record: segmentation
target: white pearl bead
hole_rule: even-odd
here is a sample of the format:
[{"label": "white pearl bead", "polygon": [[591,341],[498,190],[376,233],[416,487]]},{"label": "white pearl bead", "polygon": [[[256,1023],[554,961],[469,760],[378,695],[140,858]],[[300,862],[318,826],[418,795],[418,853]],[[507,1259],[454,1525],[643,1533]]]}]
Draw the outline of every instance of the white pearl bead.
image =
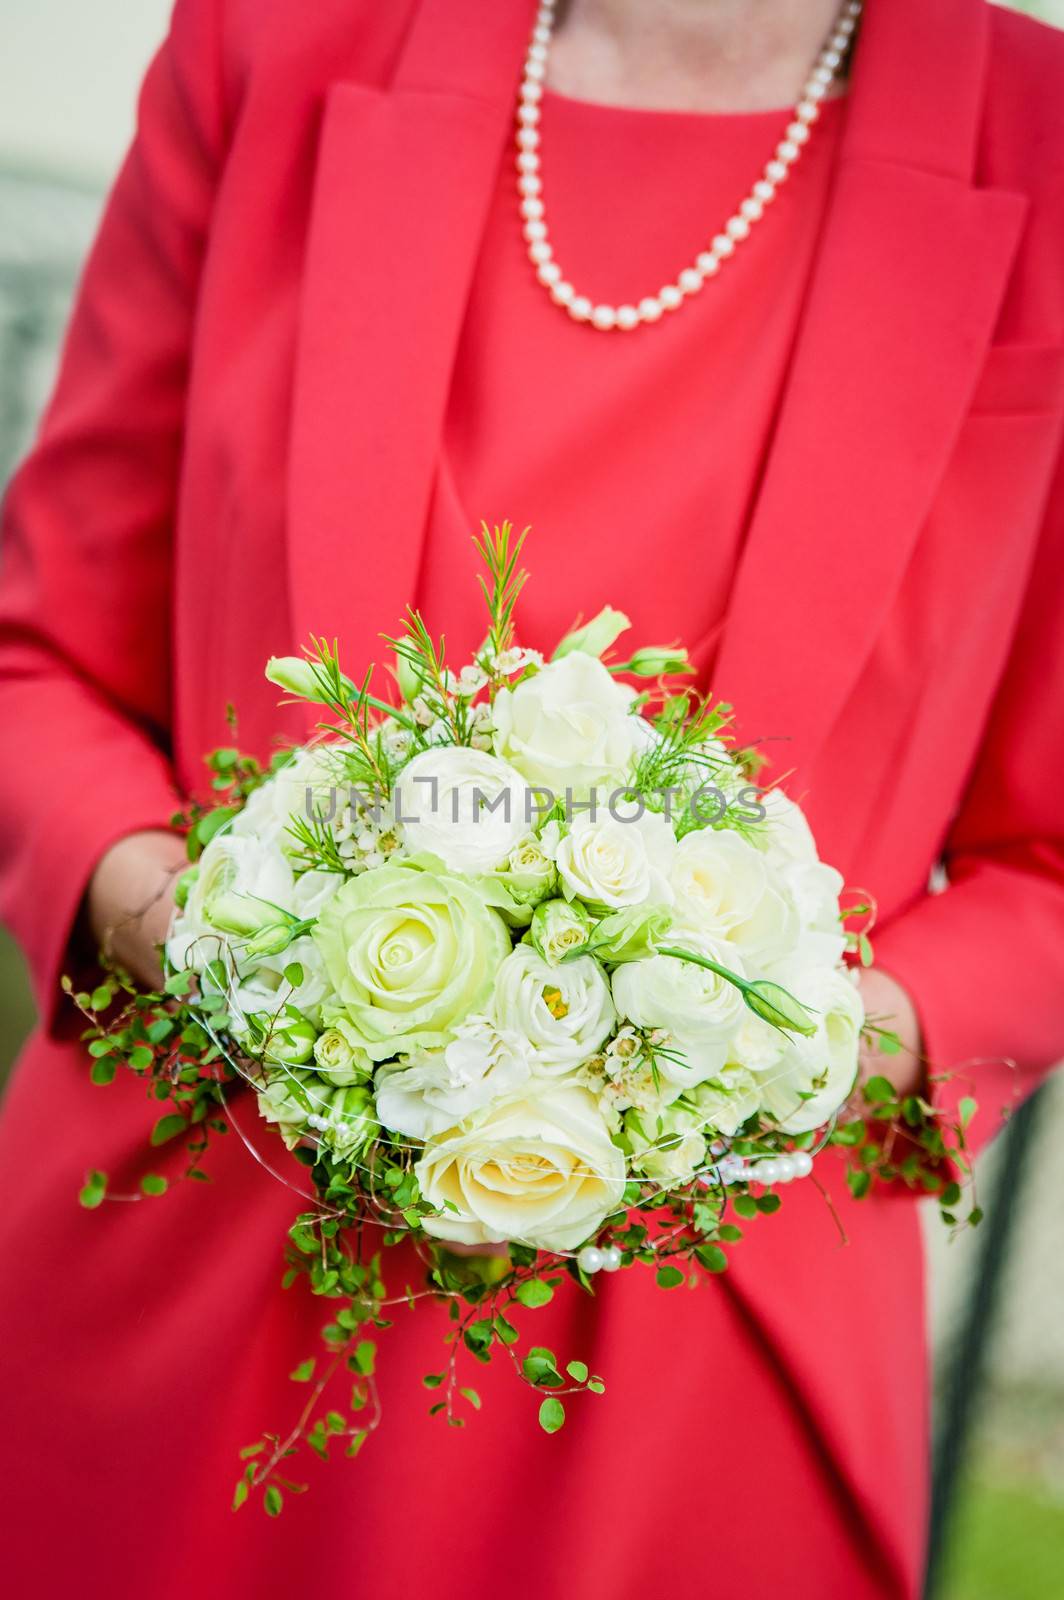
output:
[{"label": "white pearl bead", "polygon": [[553,253],[551,245],[544,239],[530,244],[528,253],[531,260],[537,264],[545,263],[551,260]]},{"label": "white pearl bead", "polygon": [[756,222],[763,216],[764,206],[760,199],[751,196],[743,200],[740,206],[740,215],[749,222]]},{"label": "white pearl bead", "polygon": [[547,224],[541,220],[530,220],[524,224],[523,233],[526,240],[533,242],[546,239],[548,235]]},{"label": "white pearl bead", "polygon": [[525,76],[526,80],[542,83],[546,73],[546,67],[544,61],[533,57],[531,51],[525,66]]},{"label": "white pearl bead", "polygon": [[713,251],[720,259],[729,257],[734,253],[735,241],[726,233],[715,235],[711,245]]},{"label": "white pearl bead", "polygon": [[682,303],[683,295],[676,285],[668,285],[661,288],[658,298],[664,310],[676,310]]},{"label": "white pearl bead", "polygon": [[539,170],[540,163],[538,155],[533,151],[520,150],[517,156],[516,162],[518,169],[523,172],[534,173]]},{"label": "white pearl bead", "polygon": [[622,1252],[615,1244],[605,1248],[602,1252],[602,1270],[609,1272],[614,1272],[620,1269],[622,1265]]},{"label": "white pearl bead", "polygon": [[796,1178],[808,1177],[813,1171],[813,1157],[806,1151],[797,1151],[792,1154],[791,1159]]},{"label": "white pearl bead", "polygon": [[656,322],[662,315],[664,309],[659,299],[655,297],[646,297],[640,301],[638,308],[641,321],[648,323]]},{"label": "white pearl bead", "polygon": [[737,215],[730,218],[725,225],[725,230],[728,236],[737,241],[746,239],[750,232],[750,224],[744,217]]},{"label": "white pearl bead", "polygon": [[527,56],[528,63],[541,63],[545,64],[548,58],[548,50],[545,44],[539,41],[535,41],[530,45]]},{"label": "white pearl bead", "polygon": [[575,289],[571,283],[563,280],[555,282],[550,286],[553,299],[560,305],[569,306],[575,297]]},{"label": "white pearl bead", "polygon": [[753,1170],[753,1175],[756,1181],[763,1185],[768,1186],[778,1180],[778,1164],[774,1158],[757,1160]]},{"label": "white pearl bead", "polygon": [[765,170],[766,178],[777,186],[786,179],[788,172],[786,164],[778,160],[773,160],[766,164]]},{"label": "white pearl bead", "polygon": [[634,306],[625,304],[619,307],[616,314],[616,325],[623,330],[630,330],[638,326],[640,318],[638,310]]},{"label": "white pearl bead", "polygon": [[825,97],[826,89],[822,83],[814,80],[810,80],[805,87],[803,94],[803,100],[812,101],[816,102],[821,100]]},{"label": "white pearl bead", "polygon": [[820,61],[822,67],[826,69],[833,75],[840,65],[842,58],[840,50],[830,46],[821,54]]},{"label": "white pearl bead", "polygon": [[536,103],[542,98],[543,91],[542,84],[535,80],[526,78],[523,82],[520,91],[521,99],[526,103]]},{"label": "white pearl bead", "polygon": [[533,126],[538,124],[541,118],[541,111],[538,105],[530,103],[522,103],[518,109],[518,118],[520,122],[528,126]]},{"label": "white pearl bead", "polygon": [[816,121],[820,114],[820,107],[814,100],[802,99],[795,108],[795,116],[804,124],[810,124]]},{"label": "white pearl bead", "polygon": [[544,216],[545,208],[542,199],[530,197],[522,200],[520,206],[521,215],[530,219],[539,219]]},{"label": "white pearl bead", "polygon": [[776,154],[779,160],[789,165],[798,159],[800,153],[798,145],[790,140],[782,140],[777,147]]},{"label": "white pearl bead", "polygon": [[542,182],[538,175],[533,173],[522,173],[518,180],[519,191],[524,195],[531,196],[540,195],[542,188]]},{"label": "white pearl bead", "polygon": [[825,66],[816,66],[810,76],[810,82],[817,84],[822,85],[826,88],[830,86],[834,75],[832,70]]},{"label": "white pearl bead", "polygon": [[560,280],[562,274],[560,266],[552,260],[544,260],[537,265],[537,275],[540,281],[549,287]]},{"label": "white pearl bead", "polygon": [[594,1246],[589,1245],[582,1248],[578,1254],[577,1261],[579,1266],[585,1274],[592,1275],[600,1271],[603,1266],[603,1252]]},{"label": "white pearl bead", "polygon": [[534,43],[545,45],[549,44],[551,37],[552,30],[549,24],[544,22],[539,22],[533,30],[532,36]]},{"label": "white pearl bead", "polygon": [[589,320],[594,309],[591,300],[585,296],[577,295],[568,306],[569,313],[575,320],[582,321]]},{"label": "white pearl bead", "polygon": [[615,326],[617,317],[615,308],[604,304],[594,306],[591,317],[592,325],[601,330],[609,330]]},{"label": "white pearl bead", "polygon": [[776,1159],[777,1181],[784,1183],[790,1182],[795,1175],[793,1164],[790,1155],[782,1155]]},{"label": "white pearl bead", "polygon": [[794,121],[787,126],[786,133],[787,139],[797,145],[805,144],[810,138],[809,128],[804,122]]},{"label": "white pearl bead", "polygon": [[521,148],[527,150],[534,150],[540,145],[540,136],[537,130],[531,127],[523,127],[518,130],[517,141]]},{"label": "white pearl bead", "polygon": [[686,268],[679,274],[678,285],[685,295],[692,295],[700,291],[704,281],[701,272],[694,268]]},{"label": "white pearl bead", "polygon": [[762,177],[754,184],[752,194],[764,204],[768,204],[774,199],[776,192],[775,185]]},{"label": "white pearl bead", "polygon": [[711,252],[701,252],[696,259],[696,265],[703,278],[710,277],[717,273],[720,265],[719,258]]}]

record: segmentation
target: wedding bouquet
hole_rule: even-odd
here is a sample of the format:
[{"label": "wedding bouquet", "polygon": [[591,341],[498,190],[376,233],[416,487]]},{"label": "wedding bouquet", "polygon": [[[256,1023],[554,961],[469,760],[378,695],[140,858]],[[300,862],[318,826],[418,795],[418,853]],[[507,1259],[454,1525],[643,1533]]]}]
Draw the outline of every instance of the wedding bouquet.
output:
[{"label": "wedding bouquet", "polygon": [[[317,737],[263,768],[231,749],[210,758],[223,804],[188,817],[190,857],[166,949],[166,989],[145,996],[118,973],[78,1003],[89,1013],[97,1082],[126,1063],[174,1106],[155,1126],[153,1144],[184,1137],[195,1177],[210,1133],[225,1131],[238,1079],[310,1177],[309,1202],[290,1229],[288,1283],[305,1274],[316,1294],[341,1303],[324,1332],[326,1362],[309,1357],[292,1376],[312,1393],[295,1430],[250,1445],[234,1503],[261,1489],[268,1512],[282,1508],[285,1460],[303,1440],[324,1456],[335,1439],[354,1454],[377,1421],[372,1339],[393,1308],[427,1293],[450,1305],[446,1369],[426,1376],[434,1409],[460,1425],[459,1401],[480,1402],[456,1374],[459,1354],[484,1362],[501,1345],[540,1396],[539,1421],[548,1432],[564,1424],[564,1395],[604,1388],[584,1363],[536,1345],[520,1358],[514,1308],[545,1305],[566,1276],[588,1291],[599,1273],[650,1264],[664,1289],[724,1268],[742,1218],[777,1209],[776,1187],[807,1176],[855,1082],[864,1015],[850,956],[869,959],[863,907],[841,908],[842,877],[821,860],[801,809],[778,790],[756,787],[751,762],[728,742],[729,709],[676,686],[691,669],[683,649],[657,646],[610,659],[628,619],[609,607],[561,639],[550,658],[514,643],[521,540],[505,525],[479,538],[488,626],[482,649],[456,672],[416,612],[394,640],[398,692],[389,703],[343,674],[335,646],[317,640],[305,657],[270,660],[270,682],[317,709]],[[423,1257],[422,1282],[388,1298],[382,1260],[401,1239],[412,1239]],[[336,1372],[355,1376],[349,1412],[316,1410]],[[91,1206],[106,1195],[105,1175],[90,1173],[82,1199]],[[453,1254],[451,1246],[508,1246],[502,1258]],[[898,1112],[882,1079],[875,1105]],[[857,1193],[871,1181],[867,1162],[854,1173]],[[901,1107],[915,1125],[929,1107]],[[167,1187],[152,1173],[145,1194]]]}]

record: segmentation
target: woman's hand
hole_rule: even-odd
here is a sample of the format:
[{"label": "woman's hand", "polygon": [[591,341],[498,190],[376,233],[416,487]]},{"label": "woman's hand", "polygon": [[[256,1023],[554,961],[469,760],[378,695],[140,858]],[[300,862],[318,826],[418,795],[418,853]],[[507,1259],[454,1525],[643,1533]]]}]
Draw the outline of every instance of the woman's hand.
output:
[{"label": "woman's hand", "polygon": [[92,936],[103,953],[140,982],[154,989],[164,982],[159,952],[166,938],[173,909],[175,881],[189,864],[183,839],[173,831],[153,830],[127,835],[108,850],[97,866],[88,889],[87,908]]},{"label": "woman's hand", "polygon": [[861,971],[860,990],[867,1017],[883,1028],[896,1034],[901,1042],[901,1051],[888,1055],[879,1048],[876,1038],[862,1043],[857,1084],[855,1089],[856,1103],[855,1115],[861,1115],[860,1087],[874,1076],[883,1075],[894,1085],[900,1097],[919,1092],[924,1079],[923,1043],[915,1006],[903,986],[889,974],[876,968]]}]

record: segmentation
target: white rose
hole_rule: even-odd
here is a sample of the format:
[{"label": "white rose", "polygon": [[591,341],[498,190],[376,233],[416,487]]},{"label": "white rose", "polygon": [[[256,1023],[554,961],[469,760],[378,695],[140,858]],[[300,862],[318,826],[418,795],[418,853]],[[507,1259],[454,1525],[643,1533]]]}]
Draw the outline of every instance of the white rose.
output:
[{"label": "white rose", "polygon": [[614,909],[652,901],[666,905],[674,898],[667,878],[677,847],[671,826],[663,816],[648,811],[639,816],[616,816],[606,811],[593,818],[588,812],[575,816],[570,832],[562,838],[557,851],[557,869],[570,898],[575,897]]},{"label": "white rose", "polygon": [[818,854],[813,834],[806,818],[800,807],[779,789],[771,789],[760,793],[760,801],[766,812],[766,818],[756,836],[770,852],[784,859],[803,862],[817,862]]},{"label": "white rose", "polygon": [[472,1245],[513,1240],[541,1250],[569,1251],[581,1244],[620,1205],[626,1180],[624,1155],[611,1141],[606,1123],[592,1095],[583,1088],[558,1085],[495,1105],[471,1121],[429,1141],[415,1169],[423,1197],[441,1211],[438,1216],[424,1218],[425,1230],[441,1238]]},{"label": "white rose", "polygon": [[394,799],[396,823],[402,823],[405,846],[412,855],[425,851],[438,857],[450,871],[470,874],[485,873],[500,867],[512,851],[527,835],[533,813],[527,786],[519,772],[495,755],[454,745],[437,747],[417,754],[398,776]]},{"label": "white rose", "polygon": [[531,784],[545,787],[562,798],[567,788],[583,792],[604,779],[627,775],[635,746],[629,711],[633,690],[617,683],[600,660],[577,651],[549,664],[511,689],[500,689],[493,704],[495,754],[510,762]]},{"label": "white rose", "polygon": [[346,775],[343,748],[335,743],[322,742],[298,750],[290,761],[250,794],[244,806],[233,819],[228,831],[240,837],[254,837],[264,843],[276,845],[288,855],[298,851],[298,844],[288,829],[293,818],[309,819],[308,813],[314,813],[325,821],[340,822],[349,804],[350,782]]},{"label": "white rose", "polygon": [[815,1035],[790,1037],[779,1061],[760,1078],[763,1103],[785,1132],[798,1133],[821,1127],[842,1106],[853,1088],[857,1073],[861,1030],[865,1013],[856,985],[847,973],[835,968],[804,967],[799,961],[788,961],[773,969],[773,980],[784,984],[814,1013],[817,1024]]},{"label": "white rose", "polygon": [[768,858],[734,830],[706,828],[689,833],[680,841],[670,875],[676,898],[677,922],[686,922],[715,940],[724,940],[739,949],[746,961],[755,966],[783,958],[794,948],[799,932],[798,915],[792,899],[778,879]]},{"label": "white rose", "polygon": [[[670,956],[658,955],[622,964],[613,972],[613,997],[619,1013],[646,1029],[662,1028],[672,1036],[679,1060],[668,1052],[659,1052],[655,1058],[659,1073],[666,1080],[685,1088],[715,1076],[727,1059],[730,1042],[743,1019],[745,1009],[741,994],[734,984],[698,964]],[[709,957],[740,976],[745,976],[733,952],[691,935],[676,936],[675,943]]]},{"label": "white rose", "polygon": [[446,1130],[491,1103],[520,1089],[531,1075],[526,1041],[512,1031],[499,1029],[486,1016],[471,1017],[456,1029],[456,1037],[442,1050],[422,1051],[399,1066],[380,1069],[376,1082],[376,1104],[379,1121],[391,1131],[422,1140]]},{"label": "white rose", "polygon": [[615,1015],[609,987],[601,968],[591,957],[581,956],[555,967],[548,964],[533,947],[521,943],[498,967],[491,1010],[498,1027],[515,1033],[530,1043],[535,1073],[556,1077],[571,1070],[596,1052],[613,1028]]}]

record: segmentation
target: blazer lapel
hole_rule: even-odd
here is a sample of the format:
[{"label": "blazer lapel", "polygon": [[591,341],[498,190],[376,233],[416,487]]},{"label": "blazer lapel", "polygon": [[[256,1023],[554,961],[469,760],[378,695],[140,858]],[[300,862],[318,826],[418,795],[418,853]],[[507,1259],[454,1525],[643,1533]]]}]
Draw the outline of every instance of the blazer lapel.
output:
[{"label": "blazer lapel", "polygon": [[356,678],[385,653],[377,635],[395,629],[415,590],[424,529],[453,357],[497,168],[515,102],[523,45],[531,25],[533,0],[508,0],[485,8],[475,0],[421,0],[391,88],[383,90],[343,81],[330,87],[324,108],[301,310],[291,447],[289,522],[290,591],[295,638],[302,643],[312,632],[340,638],[347,670]]},{"label": "blazer lapel", "polygon": [[990,26],[988,8],[965,0],[869,0],[832,201],[770,459],[734,587],[713,689],[736,703],[744,741],[786,740],[773,757],[773,772],[807,772],[872,649],[948,461],[993,330],[1025,213],[1025,197],[971,186]]}]

